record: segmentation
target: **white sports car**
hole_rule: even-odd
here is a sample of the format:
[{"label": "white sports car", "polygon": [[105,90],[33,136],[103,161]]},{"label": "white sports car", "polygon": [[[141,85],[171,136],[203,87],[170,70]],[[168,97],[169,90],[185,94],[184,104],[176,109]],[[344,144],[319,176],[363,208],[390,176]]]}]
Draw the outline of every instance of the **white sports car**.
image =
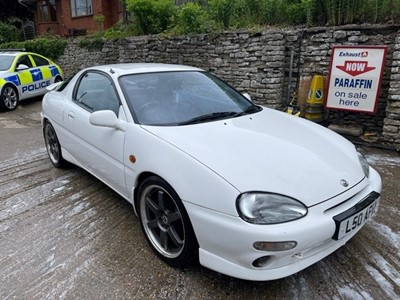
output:
[{"label": "white sports car", "polygon": [[55,167],[62,167],[68,162],[87,170],[133,204],[148,242],[158,256],[172,266],[184,267],[197,258],[206,267],[231,276],[251,280],[271,280],[291,275],[315,263],[345,244],[377,212],[381,190],[381,178],[350,142],[329,130],[306,120],[253,104],[248,98],[210,73],[193,67],[158,64],[121,64],[92,67],[81,71],[68,81],[52,85],[43,100],[41,115],[45,142],[50,159]]}]

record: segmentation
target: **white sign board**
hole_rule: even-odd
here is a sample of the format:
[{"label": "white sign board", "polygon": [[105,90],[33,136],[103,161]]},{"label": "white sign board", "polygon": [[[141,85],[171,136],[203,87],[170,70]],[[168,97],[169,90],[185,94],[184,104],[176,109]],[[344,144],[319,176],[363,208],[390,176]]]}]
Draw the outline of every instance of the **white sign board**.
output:
[{"label": "white sign board", "polygon": [[333,46],[330,67],[330,73],[328,81],[326,108],[362,112],[372,113],[376,112],[384,66],[387,50],[387,46]]}]

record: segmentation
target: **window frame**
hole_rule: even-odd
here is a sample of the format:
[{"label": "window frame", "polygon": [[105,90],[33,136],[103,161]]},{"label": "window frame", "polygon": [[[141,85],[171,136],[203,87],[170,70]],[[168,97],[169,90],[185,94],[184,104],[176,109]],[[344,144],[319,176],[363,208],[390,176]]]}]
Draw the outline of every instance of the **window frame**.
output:
[{"label": "window frame", "polygon": [[[93,0],[70,0],[70,8],[71,18],[77,18],[81,17],[92,16],[93,14]],[[87,4],[84,6],[78,7],[78,3],[80,3],[81,2]],[[77,13],[83,8],[80,7],[84,7],[85,9],[86,10],[81,13]]]},{"label": "window frame", "polygon": [[85,77],[86,75],[91,74],[95,74],[100,75],[108,79],[112,87],[116,97],[115,99],[117,100],[119,106],[122,106],[121,102],[120,97],[115,87],[115,84],[113,80],[107,73],[97,70],[88,70],[80,75],[75,84],[72,95],[72,99],[73,103],[74,103],[90,113],[97,111],[94,107],[92,107],[86,103],[82,102],[77,99],[79,87],[81,86],[82,81]]},{"label": "window frame", "polygon": [[[155,126],[180,126],[178,122],[153,123],[146,123],[141,121],[137,113],[140,108],[134,100],[133,102],[135,96],[130,92],[128,92],[127,86],[124,82],[124,79],[133,76],[145,76],[149,75],[162,76],[170,74],[187,73],[197,73],[205,75],[210,80],[214,82],[214,84],[218,86],[219,90],[225,92],[230,91],[228,96],[231,100],[234,98],[241,101],[232,101],[236,104],[241,105],[240,103],[247,104],[248,106],[247,108],[255,105],[240,92],[235,88],[220,78],[207,71],[195,70],[170,70],[166,71],[151,72],[135,73],[131,73],[122,75],[118,78],[118,82],[126,101],[128,107],[130,111],[135,123],[140,125]],[[217,120],[211,120],[216,122]],[[243,112],[245,109],[243,107]]]},{"label": "window frame", "polygon": [[[36,66],[36,67],[40,67],[52,65],[51,64],[49,60],[45,58],[35,54],[30,54],[31,58],[34,62]],[[38,64],[36,60],[34,59],[37,58],[39,60],[43,60],[43,62],[48,62],[45,64]]]},{"label": "window frame", "polygon": [[[39,0],[41,1],[37,1],[37,7],[39,22],[44,23],[48,23],[57,22],[57,11],[56,0]],[[55,3],[50,3],[53,2]]]},{"label": "window frame", "polygon": [[[16,61],[15,68],[15,72],[17,72],[17,69],[20,64],[24,64],[24,65],[28,66],[29,70],[30,69],[34,67],[31,59],[29,54],[24,54],[20,56],[19,56]],[[26,64],[22,62],[20,62],[22,58],[26,58],[29,63],[30,64]]]}]

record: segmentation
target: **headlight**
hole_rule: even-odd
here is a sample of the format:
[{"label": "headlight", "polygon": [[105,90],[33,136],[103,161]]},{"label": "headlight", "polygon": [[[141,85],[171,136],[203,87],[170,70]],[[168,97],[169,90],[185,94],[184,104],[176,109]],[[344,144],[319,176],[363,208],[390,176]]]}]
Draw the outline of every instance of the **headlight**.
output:
[{"label": "headlight", "polygon": [[283,195],[257,192],[248,192],[250,193],[245,193],[239,196],[237,200],[237,209],[240,217],[247,222],[257,224],[273,224],[291,221],[301,218],[307,214],[307,209],[303,204],[296,200]]},{"label": "headlight", "polygon": [[358,152],[357,152],[360,163],[366,177],[369,177],[369,165],[365,157],[365,156]]}]

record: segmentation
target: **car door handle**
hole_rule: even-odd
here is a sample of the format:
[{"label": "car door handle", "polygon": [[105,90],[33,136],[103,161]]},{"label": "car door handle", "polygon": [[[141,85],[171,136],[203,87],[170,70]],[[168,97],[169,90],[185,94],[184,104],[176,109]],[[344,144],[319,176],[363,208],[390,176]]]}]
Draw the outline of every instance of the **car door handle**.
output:
[{"label": "car door handle", "polygon": [[74,113],[73,112],[69,112],[68,114],[68,118],[73,120],[75,117]]}]

